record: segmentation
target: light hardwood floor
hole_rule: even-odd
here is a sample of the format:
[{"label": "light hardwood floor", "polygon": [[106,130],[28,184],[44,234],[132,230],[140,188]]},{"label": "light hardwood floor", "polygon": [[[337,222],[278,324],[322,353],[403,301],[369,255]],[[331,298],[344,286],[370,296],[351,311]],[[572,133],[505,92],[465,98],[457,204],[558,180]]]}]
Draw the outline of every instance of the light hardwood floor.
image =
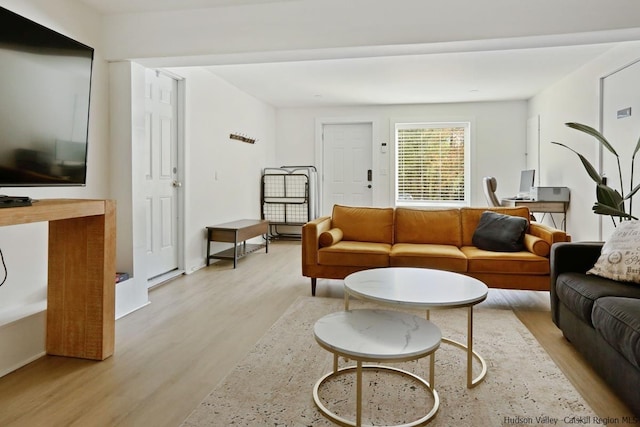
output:
[{"label": "light hardwood floor", "polygon": [[[297,297],[310,295],[309,279],[302,277],[300,269],[300,242],[278,241],[271,244],[269,254],[257,252],[241,260],[234,271],[230,261],[223,261],[158,287],[150,292],[151,304],[117,321],[115,356],[101,362],[46,356],[0,379],[0,426],[178,426],[198,404],[239,361]],[[548,293],[542,292],[492,290],[483,305],[494,308],[513,309],[599,415],[620,418],[630,413],[573,350],[550,320]],[[317,298],[342,298],[341,281],[319,280]]]}]

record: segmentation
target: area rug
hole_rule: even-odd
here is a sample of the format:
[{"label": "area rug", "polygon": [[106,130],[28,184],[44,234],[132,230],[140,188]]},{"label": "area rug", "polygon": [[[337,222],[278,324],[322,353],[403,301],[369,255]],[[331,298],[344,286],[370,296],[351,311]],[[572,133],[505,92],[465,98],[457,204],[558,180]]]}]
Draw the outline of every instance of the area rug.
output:
[{"label": "area rug", "polygon": [[[589,425],[596,415],[527,329],[510,310],[486,309],[479,307],[474,310],[474,348],[487,360],[488,372],[484,381],[473,389],[466,389],[466,355],[461,349],[444,343],[436,352],[435,373],[435,387],[440,399],[439,411],[429,425],[434,426],[566,425],[573,424]],[[326,314],[343,309],[343,300],[315,297],[299,297],[261,339],[244,359],[201,403],[182,424],[186,427],[207,426],[330,426],[334,424],[323,416],[313,402],[312,389],[317,380],[332,369],[334,356],[318,346],[313,336],[313,323]],[[364,373],[363,424],[384,425],[408,423],[420,418],[433,403],[432,397],[408,378],[378,371]],[[355,419],[355,393],[352,375],[343,375],[329,382],[318,391],[324,404],[342,417]],[[432,311],[431,320],[442,329],[443,336],[462,342],[466,341],[466,309]],[[428,359],[390,365],[429,378]],[[377,307],[373,304],[351,299],[351,309]],[[352,365],[349,361],[341,360],[340,367]],[[479,364],[474,367],[476,376],[480,369]]]}]

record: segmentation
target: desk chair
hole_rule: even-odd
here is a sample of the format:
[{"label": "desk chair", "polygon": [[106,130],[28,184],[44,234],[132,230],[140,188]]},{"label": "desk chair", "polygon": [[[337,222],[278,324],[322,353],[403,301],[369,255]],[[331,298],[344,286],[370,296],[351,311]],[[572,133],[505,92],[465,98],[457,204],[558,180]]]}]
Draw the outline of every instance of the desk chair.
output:
[{"label": "desk chair", "polygon": [[483,189],[488,205],[494,207],[500,207],[501,203],[497,196],[496,196],[495,192],[497,188],[497,181],[495,177],[485,176],[483,179]]},{"label": "desk chair", "polygon": [[[497,188],[497,181],[495,177],[483,177],[483,190],[489,206],[494,207],[498,207],[502,206],[502,204],[496,195],[495,192]],[[530,213],[530,221],[537,221],[533,213]]]}]

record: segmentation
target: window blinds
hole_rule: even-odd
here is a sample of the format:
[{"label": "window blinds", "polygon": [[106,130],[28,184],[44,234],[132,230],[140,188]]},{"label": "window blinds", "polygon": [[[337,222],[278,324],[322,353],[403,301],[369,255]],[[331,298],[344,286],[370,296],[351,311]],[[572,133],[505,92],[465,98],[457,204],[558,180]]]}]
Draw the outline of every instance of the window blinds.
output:
[{"label": "window blinds", "polygon": [[425,123],[421,124],[396,124],[397,170],[397,201],[448,202],[463,202],[465,197],[465,141],[469,125],[464,123],[432,124]]}]

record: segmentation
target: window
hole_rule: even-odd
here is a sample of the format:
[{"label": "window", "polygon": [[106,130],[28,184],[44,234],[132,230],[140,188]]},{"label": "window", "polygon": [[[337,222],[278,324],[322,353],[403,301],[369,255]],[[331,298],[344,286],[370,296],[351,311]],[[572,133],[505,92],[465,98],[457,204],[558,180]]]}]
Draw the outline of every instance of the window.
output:
[{"label": "window", "polygon": [[395,123],[396,157],[396,205],[468,205],[469,154],[470,122],[456,122],[454,123]]}]

